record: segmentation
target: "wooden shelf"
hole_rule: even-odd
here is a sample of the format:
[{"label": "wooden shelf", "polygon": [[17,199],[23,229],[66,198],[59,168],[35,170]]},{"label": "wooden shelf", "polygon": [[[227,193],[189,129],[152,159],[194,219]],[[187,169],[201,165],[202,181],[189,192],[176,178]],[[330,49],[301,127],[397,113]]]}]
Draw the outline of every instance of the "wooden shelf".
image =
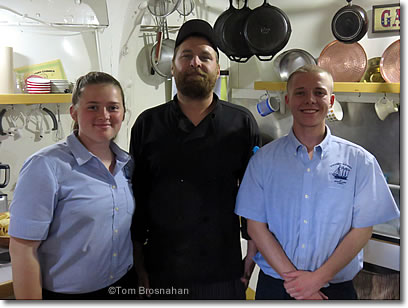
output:
[{"label": "wooden shelf", "polygon": [[[334,92],[365,93],[400,93],[400,83],[376,83],[372,82],[368,83],[364,82],[334,82]],[[274,82],[258,81],[254,81],[254,89],[257,90],[280,91],[286,91],[286,82]]]},{"label": "wooden shelf", "polygon": [[0,104],[37,104],[58,103],[71,103],[72,94],[0,94]]}]

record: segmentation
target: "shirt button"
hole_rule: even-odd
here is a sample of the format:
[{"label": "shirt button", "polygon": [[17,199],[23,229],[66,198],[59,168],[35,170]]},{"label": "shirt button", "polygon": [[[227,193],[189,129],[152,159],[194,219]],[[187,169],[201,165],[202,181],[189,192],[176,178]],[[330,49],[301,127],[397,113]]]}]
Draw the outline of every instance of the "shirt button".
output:
[{"label": "shirt button", "polygon": [[309,197],[309,195],[307,194],[305,194],[305,198],[308,199]]},{"label": "shirt button", "polygon": [[116,189],[116,185],[112,185],[112,189]]},{"label": "shirt button", "polygon": [[112,275],[110,275],[110,279],[113,279],[115,277]]},{"label": "shirt button", "polygon": [[309,168],[307,168],[307,172],[310,172],[312,170]]},{"label": "shirt button", "polygon": [[302,221],[306,224],[309,222],[306,220]]},{"label": "shirt button", "polygon": [[115,211],[119,211],[119,208],[117,207],[115,207]]},{"label": "shirt button", "polygon": [[113,256],[116,257],[117,255],[116,251],[114,254],[113,252]]},{"label": "shirt button", "polygon": [[115,229],[114,232],[117,233],[118,233],[118,229]]},{"label": "shirt button", "polygon": [[182,179],[180,179],[180,182],[183,183],[185,181]]},{"label": "shirt button", "polygon": [[305,244],[301,244],[303,245],[300,247],[305,248]]}]

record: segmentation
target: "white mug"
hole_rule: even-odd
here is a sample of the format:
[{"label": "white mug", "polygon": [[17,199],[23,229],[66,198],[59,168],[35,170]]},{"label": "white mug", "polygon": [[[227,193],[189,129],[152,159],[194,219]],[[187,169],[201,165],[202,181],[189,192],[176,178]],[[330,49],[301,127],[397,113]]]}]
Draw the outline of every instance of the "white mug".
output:
[{"label": "white mug", "polygon": [[385,96],[381,98],[375,103],[375,109],[378,117],[383,121],[384,121],[387,116],[392,113],[397,112],[398,112],[398,105],[391,100],[390,100]]},{"label": "white mug", "polygon": [[332,107],[329,108],[326,118],[327,120],[332,122],[337,121],[341,121],[343,118],[343,111],[341,106],[339,102],[335,99],[333,104]]}]

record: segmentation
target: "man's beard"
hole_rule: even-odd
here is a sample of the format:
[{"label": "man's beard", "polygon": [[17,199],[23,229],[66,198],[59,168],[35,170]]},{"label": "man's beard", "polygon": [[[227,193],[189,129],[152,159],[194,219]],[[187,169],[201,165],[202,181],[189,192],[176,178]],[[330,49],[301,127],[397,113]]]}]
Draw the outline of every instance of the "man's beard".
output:
[{"label": "man's beard", "polygon": [[[186,96],[192,98],[205,98],[209,96],[212,92],[215,86],[217,79],[217,75],[212,73],[206,74],[200,69],[193,69],[186,72],[180,72],[174,75],[175,80],[177,88],[177,91]],[[193,76],[197,74],[200,76]]]}]

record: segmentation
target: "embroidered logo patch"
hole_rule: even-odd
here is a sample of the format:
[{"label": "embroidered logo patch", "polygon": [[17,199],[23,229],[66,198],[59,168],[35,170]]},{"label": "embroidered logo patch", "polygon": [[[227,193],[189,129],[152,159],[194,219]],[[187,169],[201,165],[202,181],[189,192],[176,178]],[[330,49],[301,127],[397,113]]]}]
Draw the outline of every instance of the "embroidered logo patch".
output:
[{"label": "embroidered logo patch", "polygon": [[334,183],[336,183],[342,185],[347,183],[348,177],[350,172],[352,168],[350,165],[343,163],[335,163],[337,164],[332,164],[330,167],[331,169],[329,174]]}]

